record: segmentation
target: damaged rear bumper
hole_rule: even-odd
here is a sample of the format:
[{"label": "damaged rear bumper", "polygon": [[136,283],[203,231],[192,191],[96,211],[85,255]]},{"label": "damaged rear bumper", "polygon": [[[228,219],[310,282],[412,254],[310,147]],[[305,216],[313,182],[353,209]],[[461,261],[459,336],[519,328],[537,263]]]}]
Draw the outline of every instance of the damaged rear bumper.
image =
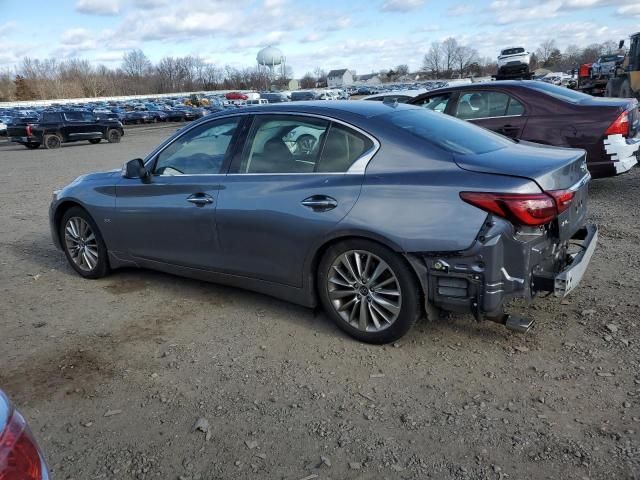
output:
[{"label": "damaged rear bumper", "polygon": [[[596,225],[587,225],[576,231],[568,242],[559,242],[551,231],[545,228],[532,228],[515,231],[512,225],[498,218],[487,222],[471,249],[454,253],[440,253],[408,254],[407,258],[414,268],[421,282],[425,296],[427,312],[434,306],[446,311],[472,313],[477,320],[504,318],[503,304],[515,297],[533,298],[538,292],[547,292],[563,297],[576,288],[583,277],[596,248],[598,232]],[[579,246],[580,252],[569,254],[569,244]]]}]

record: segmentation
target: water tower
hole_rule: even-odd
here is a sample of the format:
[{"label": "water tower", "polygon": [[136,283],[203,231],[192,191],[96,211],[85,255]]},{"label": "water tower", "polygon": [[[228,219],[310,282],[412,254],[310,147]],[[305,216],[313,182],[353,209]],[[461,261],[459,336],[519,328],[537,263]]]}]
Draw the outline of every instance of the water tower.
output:
[{"label": "water tower", "polygon": [[278,76],[283,79],[286,75],[286,59],[280,49],[270,46],[268,46],[260,50],[257,55],[257,61],[258,65],[269,70],[270,78],[273,80]]}]

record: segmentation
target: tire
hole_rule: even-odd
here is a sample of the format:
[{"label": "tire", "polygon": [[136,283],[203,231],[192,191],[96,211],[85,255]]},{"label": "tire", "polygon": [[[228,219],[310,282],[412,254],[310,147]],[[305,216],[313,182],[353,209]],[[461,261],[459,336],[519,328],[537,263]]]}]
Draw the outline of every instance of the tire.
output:
[{"label": "tire", "polygon": [[88,141],[92,144],[99,144],[101,141],[101,139],[91,139]]},{"label": "tire", "polygon": [[37,142],[29,142],[24,144],[26,148],[31,149],[37,149],[40,147],[41,143]]},{"label": "tire", "polygon": [[121,139],[121,132],[115,129],[109,129],[107,132],[107,141],[110,143],[119,143]]},{"label": "tire", "polygon": [[74,270],[84,278],[95,279],[103,277],[109,273],[109,268],[107,250],[101,234],[96,224],[87,211],[80,207],[72,207],[64,213],[58,227],[62,248],[69,263]]},{"label": "tire", "polygon": [[625,80],[622,84],[619,91],[620,91],[620,98],[633,98],[631,91],[630,85],[628,80]]},{"label": "tire", "polygon": [[[396,341],[409,331],[421,314],[419,285],[411,268],[401,256],[378,243],[362,239],[349,239],[331,246],[324,254],[319,264],[317,274],[318,293],[323,307],[339,328],[360,341],[375,344],[382,344]],[[351,265],[352,275],[345,263],[347,259]],[[360,270],[357,266],[356,255],[360,260]],[[379,266],[380,271],[372,284],[373,277],[378,271]],[[370,291],[372,285],[376,288]]]},{"label": "tire", "polygon": [[48,149],[56,149],[61,147],[62,141],[61,137],[59,135],[55,134],[46,134],[43,139],[43,143],[45,148]]}]

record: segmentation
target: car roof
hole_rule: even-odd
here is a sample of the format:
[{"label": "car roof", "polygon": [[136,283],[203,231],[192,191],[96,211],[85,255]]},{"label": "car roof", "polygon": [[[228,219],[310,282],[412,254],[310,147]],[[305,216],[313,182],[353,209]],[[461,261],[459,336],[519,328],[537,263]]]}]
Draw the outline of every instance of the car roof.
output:
[{"label": "car roof", "polygon": [[382,102],[368,102],[349,100],[332,100],[328,101],[311,101],[289,102],[277,104],[269,104],[253,107],[249,106],[238,110],[243,113],[249,113],[258,112],[262,113],[270,111],[277,112],[282,112],[318,114],[322,114],[330,116],[344,113],[368,118],[386,114],[395,110],[416,108],[417,107],[400,104],[389,104]]}]

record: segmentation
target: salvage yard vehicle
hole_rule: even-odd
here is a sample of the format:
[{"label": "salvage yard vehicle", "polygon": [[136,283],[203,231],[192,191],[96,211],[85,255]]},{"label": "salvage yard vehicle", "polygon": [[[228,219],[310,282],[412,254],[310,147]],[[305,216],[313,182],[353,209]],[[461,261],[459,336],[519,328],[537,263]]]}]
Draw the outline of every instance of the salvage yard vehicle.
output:
[{"label": "salvage yard vehicle", "polygon": [[[634,97],[640,100],[640,32],[633,34],[630,38],[630,47],[628,52],[620,64],[617,64],[606,86],[605,96],[613,97],[628,98]],[[619,46],[621,50],[624,45],[624,40],[621,40]]]},{"label": "salvage yard vehicle", "polygon": [[427,91],[424,89],[417,90],[395,90],[375,94],[367,96],[360,100],[375,101],[380,101],[388,103],[405,103],[409,101],[419,95]]},{"label": "salvage yard vehicle", "polygon": [[64,143],[82,141],[88,141],[94,145],[105,139],[111,143],[118,143],[124,134],[124,130],[121,121],[106,119],[97,120],[92,113],[84,111],[48,110],[43,112],[40,118],[33,123],[15,124],[8,128],[8,136],[12,142],[21,144],[30,149],[36,149],[42,145],[48,149],[58,148]]},{"label": "salvage yard vehicle", "polygon": [[502,305],[511,298],[551,292],[562,298],[576,287],[583,276],[596,246],[597,228],[586,223],[588,174],[583,150],[547,148],[521,144],[466,122],[414,106],[379,102],[319,101],[258,106],[212,114],[175,133],[144,158],[126,162],[121,170],[84,175],[54,194],[49,213],[53,241],[79,276],[97,279],[120,267],[142,267],[258,291],[310,307],[321,305],[339,327],[362,342],[387,343],[402,337],[423,313],[430,317],[439,310],[472,313],[477,320],[491,319],[518,331],[527,331],[533,320],[506,316]]},{"label": "salvage yard vehicle", "polygon": [[516,79],[531,79],[532,75],[529,68],[530,62],[530,53],[526,51],[523,47],[517,46],[519,47],[511,47],[502,50],[497,58],[498,68],[498,72],[496,76],[496,80]]},{"label": "salvage yard vehicle", "polygon": [[640,118],[637,101],[632,99],[595,98],[585,94],[542,82],[517,80],[489,82],[449,87],[431,91],[408,102],[463,119],[517,140],[561,147],[581,148],[587,151],[587,167],[594,178],[606,177],[627,172],[637,163],[640,146]]},{"label": "salvage yard vehicle", "polygon": [[49,472],[43,456],[23,416],[14,407],[5,394],[0,389],[0,479],[7,480],[49,480]]}]

